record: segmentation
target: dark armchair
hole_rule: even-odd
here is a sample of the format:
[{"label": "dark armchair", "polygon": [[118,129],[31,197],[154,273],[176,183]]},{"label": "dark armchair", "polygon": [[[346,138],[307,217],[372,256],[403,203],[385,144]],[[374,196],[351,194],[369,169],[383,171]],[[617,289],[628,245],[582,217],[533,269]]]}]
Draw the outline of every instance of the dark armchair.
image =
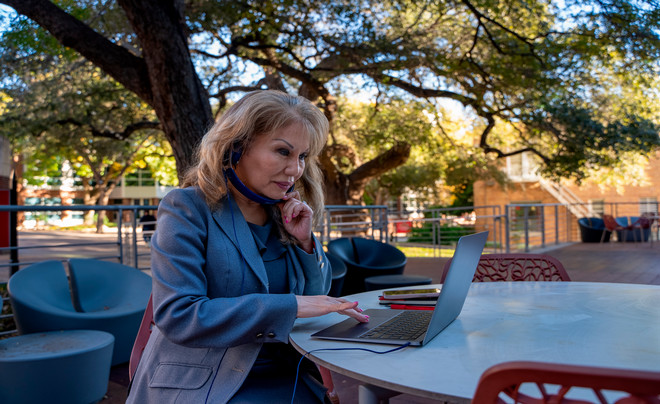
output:
[{"label": "dark armchair", "polygon": [[326,256],[331,266],[332,270],[332,279],[331,288],[328,295],[334,297],[340,297],[342,292],[345,277],[347,272],[347,268],[344,262],[338,257],[330,253],[326,253]]},{"label": "dark armchair", "polygon": [[366,291],[364,280],[368,277],[382,275],[399,275],[403,273],[407,260],[405,254],[392,245],[369,239],[359,237],[341,238],[330,241],[327,246],[329,252],[339,258],[346,264],[347,270],[341,295],[347,295]]},{"label": "dark armchair", "polygon": [[591,243],[597,243],[602,241],[607,242],[610,240],[611,232],[606,230],[606,228],[603,219],[595,217],[586,217],[578,219],[578,223],[580,230],[581,238],[582,242]]}]

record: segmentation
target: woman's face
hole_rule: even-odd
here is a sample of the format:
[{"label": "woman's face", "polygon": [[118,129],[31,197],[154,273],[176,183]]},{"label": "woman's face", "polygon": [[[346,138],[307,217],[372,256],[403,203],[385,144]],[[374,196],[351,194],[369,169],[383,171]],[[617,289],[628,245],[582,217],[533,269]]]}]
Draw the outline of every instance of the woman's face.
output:
[{"label": "woman's face", "polygon": [[241,181],[250,189],[257,194],[273,199],[281,199],[292,185],[302,176],[310,146],[310,140],[302,124],[295,123],[264,135],[258,136],[241,157],[235,168],[235,172]]}]

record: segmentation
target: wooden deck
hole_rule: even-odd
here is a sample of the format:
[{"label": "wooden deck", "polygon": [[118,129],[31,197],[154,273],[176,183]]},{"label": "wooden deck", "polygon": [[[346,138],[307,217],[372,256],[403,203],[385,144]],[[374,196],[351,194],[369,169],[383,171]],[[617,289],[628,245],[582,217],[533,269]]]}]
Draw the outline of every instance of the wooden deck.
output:
[{"label": "wooden deck", "polygon": [[[660,285],[660,241],[641,243],[578,243],[540,250],[529,251],[533,253],[543,253],[557,258],[564,266],[573,281],[649,284]],[[435,283],[439,283],[442,269],[448,258],[409,258],[405,273],[431,277]]]}]

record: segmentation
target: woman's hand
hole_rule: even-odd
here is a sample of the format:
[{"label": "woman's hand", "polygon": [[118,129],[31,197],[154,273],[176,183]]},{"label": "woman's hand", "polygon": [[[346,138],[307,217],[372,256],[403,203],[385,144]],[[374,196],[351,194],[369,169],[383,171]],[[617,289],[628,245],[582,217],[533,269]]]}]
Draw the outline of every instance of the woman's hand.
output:
[{"label": "woman's hand", "polygon": [[368,316],[362,315],[362,309],[358,308],[358,302],[351,302],[341,298],[336,298],[324,295],[310,296],[304,296],[296,295],[298,307],[297,314],[297,318],[304,318],[321,316],[332,312],[336,312],[356,319],[361,322],[369,322]]},{"label": "woman's hand", "polygon": [[292,236],[297,239],[301,248],[310,254],[313,251],[314,245],[312,234],[312,223],[313,211],[308,205],[300,200],[300,195],[298,191],[293,191],[285,195],[282,202],[278,204],[282,217],[285,230]]}]

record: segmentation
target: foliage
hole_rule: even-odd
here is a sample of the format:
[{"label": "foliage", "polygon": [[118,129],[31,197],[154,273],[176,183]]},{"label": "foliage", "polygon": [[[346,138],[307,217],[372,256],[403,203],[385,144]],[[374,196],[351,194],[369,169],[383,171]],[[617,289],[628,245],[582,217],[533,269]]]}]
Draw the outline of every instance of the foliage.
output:
[{"label": "foliage", "polygon": [[39,70],[38,61],[29,63],[21,68],[33,67],[40,74],[31,74],[25,70],[16,70],[13,81],[4,85],[7,98],[0,127],[0,134],[11,139],[15,150],[20,150],[25,156],[26,167],[25,176],[34,186],[49,178],[62,178],[62,167],[67,161],[76,176],[91,186],[89,194],[92,204],[100,193],[101,188],[119,181],[124,174],[151,166],[165,183],[176,183],[170,146],[163,138],[151,108],[87,61],[74,59],[66,60],[62,57],[57,65],[51,65],[50,71]]},{"label": "foliage", "polygon": [[[433,243],[437,245],[455,245],[458,241],[459,238],[467,234],[475,233],[475,226],[460,226],[449,224],[444,224],[433,226],[432,222],[424,222],[422,227],[413,227],[407,242],[429,243]],[[435,241],[433,234],[435,228]]]},{"label": "foliage", "polygon": [[[452,101],[464,108],[487,160],[471,149],[451,149],[457,156],[447,157],[441,144],[434,152],[446,158],[439,167],[460,189],[465,187],[466,178],[483,170],[485,161],[528,151],[539,156],[545,176],[583,178],[591,171],[613,166],[625,156],[652,152],[660,145],[657,96],[660,53],[660,8],[655,0],[564,0],[561,4],[546,0],[523,1],[479,0],[379,0],[310,2],[306,0],[146,2],[57,1],[60,7],[83,23],[76,23],[46,0],[0,0],[37,22],[68,47],[64,52],[48,52],[54,45],[42,31],[34,30],[7,41],[23,44],[20,62],[35,57],[47,69],[56,58],[74,59],[73,48],[153,108],[171,145],[180,175],[194,160],[194,147],[212,119],[211,101],[219,112],[235,94],[257,88],[278,88],[298,93],[318,103],[332,121],[337,117],[338,100],[344,91],[360,90],[372,94],[374,99],[387,94],[386,102],[399,97]],[[370,181],[420,155],[410,149],[412,132],[400,143],[391,143],[392,136],[372,136],[383,144],[367,151],[375,156],[352,167],[350,149],[333,137],[321,159],[329,192],[336,198],[358,202]],[[515,138],[498,136],[498,121],[513,126]],[[396,175],[402,178],[426,174],[407,168]],[[382,179],[395,187],[395,176]],[[21,17],[15,23],[33,26]]]}]

